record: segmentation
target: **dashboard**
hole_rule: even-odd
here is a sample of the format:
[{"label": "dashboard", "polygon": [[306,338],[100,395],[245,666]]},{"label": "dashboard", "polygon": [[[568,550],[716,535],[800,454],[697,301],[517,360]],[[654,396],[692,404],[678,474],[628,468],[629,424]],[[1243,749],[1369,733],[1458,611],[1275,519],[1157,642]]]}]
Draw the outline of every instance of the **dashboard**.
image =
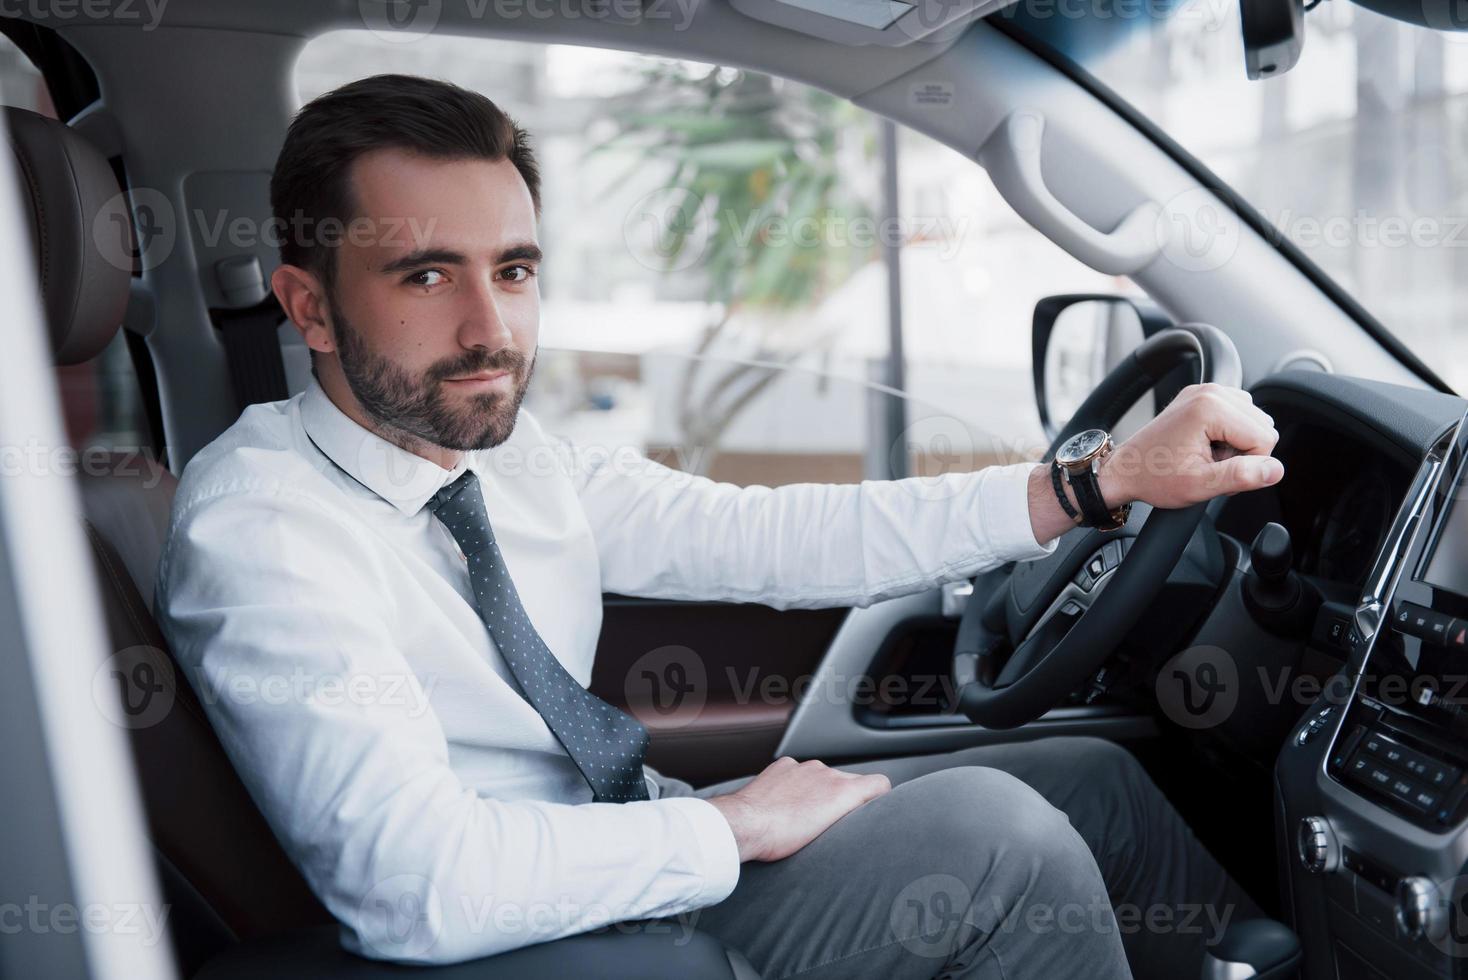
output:
[{"label": "dashboard", "polygon": [[1327,584],[1347,616],[1337,678],[1297,719],[1275,761],[1276,833],[1282,894],[1305,949],[1304,980],[1411,980],[1459,976],[1468,947],[1468,568],[1468,403],[1455,397],[1345,378],[1278,376],[1255,387],[1255,400],[1276,417],[1287,478],[1264,500],[1225,504],[1218,525],[1239,538],[1261,520],[1277,520],[1291,531],[1298,574]]}]

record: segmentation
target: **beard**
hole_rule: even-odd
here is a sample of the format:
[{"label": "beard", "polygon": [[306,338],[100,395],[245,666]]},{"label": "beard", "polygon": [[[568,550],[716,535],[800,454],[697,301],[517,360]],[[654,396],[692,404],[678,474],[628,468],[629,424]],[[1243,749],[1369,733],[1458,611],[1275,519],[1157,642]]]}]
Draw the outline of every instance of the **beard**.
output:
[{"label": "beard", "polygon": [[[360,333],[349,322],[332,297],[328,296],[328,309],[336,328],[337,356],[347,384],[366,414],[381,427],[383,437],[409,451],[415,441],[457,451],[471,451],[499,446],[510,437],[536,361],[509,347],[491,353],[478,347],[453,360],[437,363],[417,379],[393,362],[369,349]],[[484,371],[508,371],[515,384],[511,394],[475,393],[464,399],[448,399],[444,387],[446,379]]]}]

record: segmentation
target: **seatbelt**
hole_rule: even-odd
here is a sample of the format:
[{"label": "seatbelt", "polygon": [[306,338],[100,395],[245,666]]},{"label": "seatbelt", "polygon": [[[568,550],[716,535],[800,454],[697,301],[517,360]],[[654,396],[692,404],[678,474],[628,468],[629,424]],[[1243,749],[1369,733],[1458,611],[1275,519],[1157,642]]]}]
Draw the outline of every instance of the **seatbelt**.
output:
[{"label": "seatbelt", "polygon": [[211,302],[210,317],[215,327],[220,331],[238,410],[242,412],[252,404],[282,400],[289,396],[277,329],[286,316],[272,293],[258,255],[250,253],[225,257],[214,263],[213,271],[220,302]]},{"label": "seatbelt", "polygon": [[220,331],[238,409],[242,411],[252,404],[282,400],[289,397],[284,364],[278,337],[278,328],[286,317],[272,295],[259,305],[244,310],[212,310],[211,314],[214,324]]}]

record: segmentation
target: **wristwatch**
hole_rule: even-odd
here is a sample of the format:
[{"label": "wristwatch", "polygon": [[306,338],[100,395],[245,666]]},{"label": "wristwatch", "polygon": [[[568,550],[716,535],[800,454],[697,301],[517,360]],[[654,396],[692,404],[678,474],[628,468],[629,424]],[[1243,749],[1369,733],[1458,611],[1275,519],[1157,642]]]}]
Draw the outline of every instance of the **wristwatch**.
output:
[{"label": "wristwatch", "polygon": [[[1081,518],[1082,525],[1104,530],[1114,530],[1126,525],[1131,505],[1127,503],[1113,510],[1107,507],[1100,489],[1098,476],[1100,463],[1114,451],[1111,435],[1102,429],[1087,429],[1066,440],[1059,448],[1051,465],[1052,484],[1063,509],[1073,519]],[[1079,511],[1071,505],[1064,492],[1062,479],[1074,489]]]}]

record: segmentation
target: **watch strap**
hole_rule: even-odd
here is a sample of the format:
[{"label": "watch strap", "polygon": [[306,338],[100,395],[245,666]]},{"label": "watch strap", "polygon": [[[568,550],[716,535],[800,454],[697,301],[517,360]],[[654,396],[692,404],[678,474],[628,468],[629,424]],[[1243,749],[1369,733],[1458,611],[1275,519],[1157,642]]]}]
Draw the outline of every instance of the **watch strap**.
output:
[{"label": "watch strap", "polygon": [[1050,465],[1050,473],[1052,485],[1057,498],[1062,509],[1071,520],[1081,520],[1081,514],[1071,503],[1064,489],[1063,474],[1063,468],[1058,462],[1052,461]]},{"label": "watch strap", "polygon": [[1115,525],[1115,517],[1105,504],[1094,469],[1089,465],[1080,471],[1069,470],[1069,483],[1074,488],[1078,505],[1086,526],[1104,528]]}]

